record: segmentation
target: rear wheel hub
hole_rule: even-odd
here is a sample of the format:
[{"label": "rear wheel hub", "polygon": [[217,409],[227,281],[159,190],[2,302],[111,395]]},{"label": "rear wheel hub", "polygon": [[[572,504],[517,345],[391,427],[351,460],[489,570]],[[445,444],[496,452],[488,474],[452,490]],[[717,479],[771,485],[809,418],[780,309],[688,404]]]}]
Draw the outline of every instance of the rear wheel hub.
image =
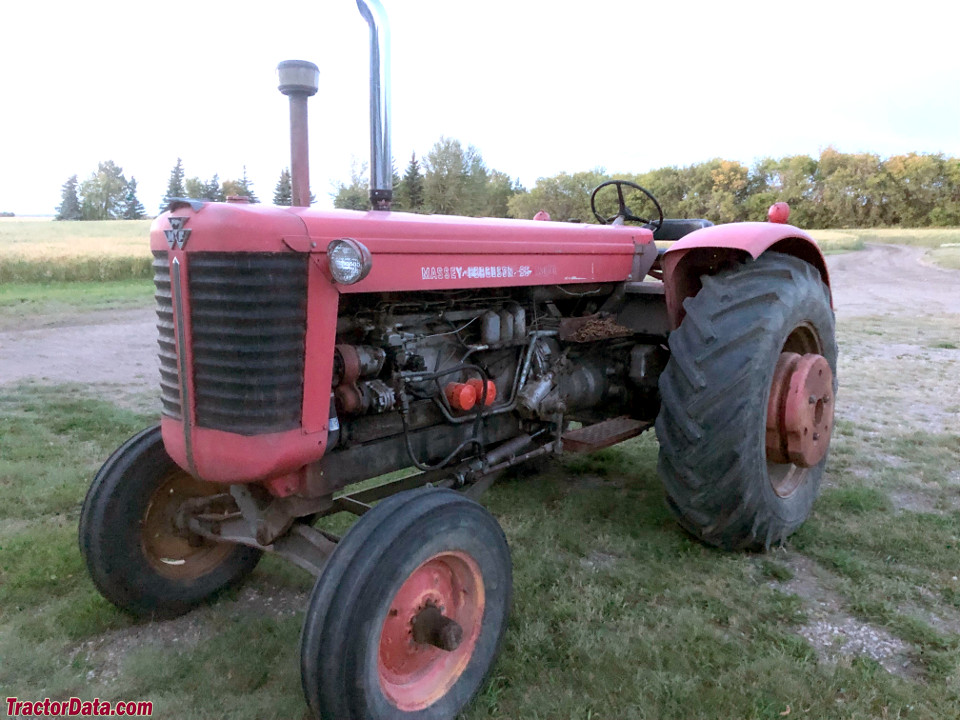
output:
[{"label": "rear wheel hub", "polygon": [[791,352],[783,352],[779,357],[774,373],[768,407],[766,429],[766,448],[768,461],[782,464],[791,463],[801,468],[810,468],[821,462],[828,450],[833,423],[833,375],[827,360],[821,355],[812,353],[801,355]]}]

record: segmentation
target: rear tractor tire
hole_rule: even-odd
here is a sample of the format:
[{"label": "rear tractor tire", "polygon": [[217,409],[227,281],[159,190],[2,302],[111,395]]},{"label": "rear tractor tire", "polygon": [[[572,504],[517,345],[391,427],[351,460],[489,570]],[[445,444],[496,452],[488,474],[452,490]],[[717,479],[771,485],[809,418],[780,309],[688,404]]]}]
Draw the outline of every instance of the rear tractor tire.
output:
[{"label": "rear tractor tire", "polygon": [[814,267],[791,256],[771,252],[715,276],[704,276],[700,293],[684,302],[685,316],[679,328],[669,336],[671,357],[659,381],[662,406],[655,425],[660,445],[658,469],[670,507],[686,530],[705,543],[732,550],[761,550],[782,542],[806,520],[818,493],[828,454],[837,386],[835,325],[829,290]]},{"label": "rear tractor tire", "polygon": [[93,582],[104,597],[119,608],[140,617],[170,618],[182,614],[224,588],[239,582],[253,570],[262,555],[259,550],[245,546],[216,542],[180,531],[175,524],[176,513],[185,500],[225,492],[225,487],[195,479],[174,463],[164,448],[159,426],[154,426],[132,437],[111,456],[96,475],[85,499],[79,525],[79,545]]},{"label": "rear tractor tire", "polygon": [[482,506],[455,491],[426,488],[395,494],[362,516],[340,542],[314,586],[301,635],[301,675],[304,694],[313,713],[320,718],[379,720],[446,720],[456,716],[480,688],[497,657],[510,611],[512,576],[509,548],[499,524]]}]

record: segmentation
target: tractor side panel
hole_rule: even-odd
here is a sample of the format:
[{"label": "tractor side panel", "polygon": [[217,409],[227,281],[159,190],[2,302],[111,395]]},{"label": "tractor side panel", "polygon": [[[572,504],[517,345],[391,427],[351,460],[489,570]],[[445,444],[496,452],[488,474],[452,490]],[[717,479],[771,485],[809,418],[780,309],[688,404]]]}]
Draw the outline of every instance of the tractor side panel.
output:
[{"label": "tractor side panel", "polygon": [[715,273],[729,263],[743,260],[748,256],[755,259],[768,250],[795,256],[816,267],[826,285],[830,285],[826,262],[814,239],[806,232],[790,225],[758,222],[748,222],[713,226],[690,233],[667,250],[662,261],[667,311],[671,329],[677,328],[684,317],[683,301],[699,292],[702,275]]}]

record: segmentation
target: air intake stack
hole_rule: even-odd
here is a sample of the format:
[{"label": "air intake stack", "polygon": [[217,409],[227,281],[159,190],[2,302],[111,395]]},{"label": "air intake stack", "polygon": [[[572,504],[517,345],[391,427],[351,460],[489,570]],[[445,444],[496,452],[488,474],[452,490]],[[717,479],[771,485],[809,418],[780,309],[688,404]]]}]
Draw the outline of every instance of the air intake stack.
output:
[{"label": "air intake stack", "polygon": [[319,69],[313,62],[299,60],[287,60],[278,64],[279,91],[290,98],[291,164],[292,206],[305,207],[310,206],[307,106],[307,99],[317,92],[319,84]]}]

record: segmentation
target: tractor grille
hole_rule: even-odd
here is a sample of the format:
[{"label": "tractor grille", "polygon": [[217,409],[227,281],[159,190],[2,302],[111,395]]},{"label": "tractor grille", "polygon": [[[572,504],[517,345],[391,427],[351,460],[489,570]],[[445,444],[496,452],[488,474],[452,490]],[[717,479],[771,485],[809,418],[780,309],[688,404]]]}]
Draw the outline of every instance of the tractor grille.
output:
[{"label": "tractor grille", "polygon": [[[249,435],[288,430],[300,427],[303,386],[306,316],[307,257],[289,254],[199,253],[190,256],[188,268],[196,413],[198,426]],[[158,322],[162,414],[181,421],[182,413],[168,253],[156,251],[153,262]]]},{"label": "tractor grille", "polygon": [[249,435],[300,428],[304,369],[308,256],[295,254],[239,253],[198,253],[190,256],[188,270],[196,414],[197,426]]},{"label": "tractor grille", "polygon": [[174,330],[170,275],[167,252],[154,252],[153,262],[158,334],[160,369],[161,401],[163,414],[176,419],[183,419],[180,400],[179,379]]}]

